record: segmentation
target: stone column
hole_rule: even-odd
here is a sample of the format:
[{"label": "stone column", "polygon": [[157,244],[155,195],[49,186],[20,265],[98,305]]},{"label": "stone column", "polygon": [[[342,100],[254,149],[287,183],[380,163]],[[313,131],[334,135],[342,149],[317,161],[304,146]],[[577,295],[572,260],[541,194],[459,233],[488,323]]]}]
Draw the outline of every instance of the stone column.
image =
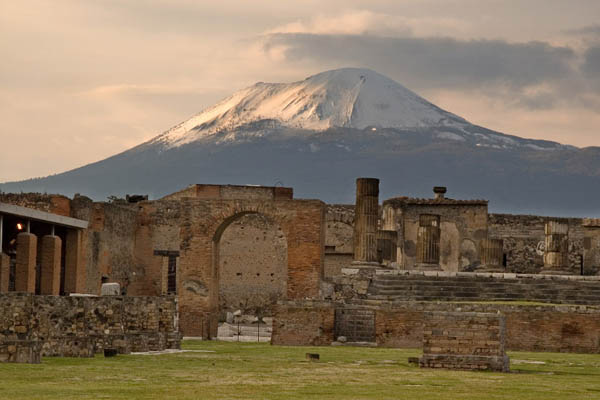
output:
[{"label": "stone column", "polygon": [[503,259],[503,239],[483,239],[480,243],[480,250],[481,266],[477,269],[486,272],[504,272]]},{"label": "stone column", "polygon": [[377,241],[378,219],[378,208],[379,180],[374,178],[358,178],[356,181],[356,198],[354,228],[354,260],[353,265],[374,266],[379,265],[377,261]]},{"label": "stone column", "polygon": [[64,289],[66,293],[81,293],[85,292],[85,265],[83,261],[82,248],[82,235],[81,230],[75,229],[70,229],[67,231],[66,242],[65,267],[65,282]]},{"label": "stone column", "polygon": [[0,293],[6,293],[9,291],[10,271],[10,257],[6,254],[0,252]]},{"label": "stone column", "polygon": [[585,274],[592,274],[597,273],[600,269],[600,219],[593,219],[587,218],[583,220],[584,236],[583,249],[583,266]]},{"label": "stone column", "polygon": [[548,274],[570,275],[571,274],[568,257],[568,224],[557,222],[559,221],[548,221],[545,226],[545,240],[544,267],[541,273]]},{"label": "stone column", "polygon": [[61,252],[62,242],[58,236],[51,235],[47,235],[42,238],[41,261],[41,272],[40,293],[43,295],[59,295],[60,293]]},{"label": "stone column", "polygon": [[22,232],[17,235],[17,250],[15,276],[15,291],[22,292],[35,293],[36,279],[37,238],[34,234]]}]

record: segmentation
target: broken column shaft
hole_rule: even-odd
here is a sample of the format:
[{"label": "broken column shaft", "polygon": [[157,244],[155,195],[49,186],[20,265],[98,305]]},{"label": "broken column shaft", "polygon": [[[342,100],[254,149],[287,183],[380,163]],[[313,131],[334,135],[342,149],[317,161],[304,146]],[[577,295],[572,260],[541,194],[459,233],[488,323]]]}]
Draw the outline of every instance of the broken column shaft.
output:
[{"label": "broken column shaft", "polygon": [[378,211],[379,179],[373,178],[358,178],[356,182],[356,198],[355,209],[354,232],[354,264],[377,264],[377,245]]},{"label": "broken column shaft", "polygon": [[556,221],[548,221],[545,226],[545,240],[544,267],[541,273],[548,274],[557,274],[566,275],[571,274],[568,257],[568,232],[569,228],[568,224],[563,223]]}]

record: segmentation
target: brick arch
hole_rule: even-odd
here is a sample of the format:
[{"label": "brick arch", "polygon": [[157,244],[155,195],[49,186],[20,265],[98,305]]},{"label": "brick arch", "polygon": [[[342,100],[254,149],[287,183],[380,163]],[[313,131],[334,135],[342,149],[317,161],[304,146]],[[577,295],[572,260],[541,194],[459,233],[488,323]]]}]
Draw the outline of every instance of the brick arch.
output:
[{"label": "brick arch", "polygon": [[287,240],[288,262],[287,299],[318,298],[320,280],[323,274],[324,213],[324,203],[316,200],[272,200],[268,201],[250,200],[197,200],[186,202],[180,231],[181,255],[179,264],[181,273],[178,278],[182,331],[189,336],[211,337],[216,335],[218,319],[218,270],[218,242],[226,228],[236,219],[248,214],[261,214],[279,225]]}]

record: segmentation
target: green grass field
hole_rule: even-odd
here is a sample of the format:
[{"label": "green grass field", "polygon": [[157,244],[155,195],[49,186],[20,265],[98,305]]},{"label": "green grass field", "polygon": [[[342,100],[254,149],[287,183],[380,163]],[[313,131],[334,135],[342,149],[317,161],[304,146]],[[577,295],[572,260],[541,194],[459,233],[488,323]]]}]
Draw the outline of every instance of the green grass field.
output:
[{"label": "green grass field", "polygon": [[[408,364],[407,357],[421,355],[418,350],[345,347],[287,347],[264,344],[248,344],[217,342],[185,341],[183,348],[195,351],[168,355],[121,355],[114,358],[97,357],[93,359],[55,358],[44,358],[41,365],[0,364],[0,399],[272,399],[533,399],[537,400],[562,399],[600,399],[600,355],[510,352],[512,373],[471,372],[436,370],[423,370]],[[320,353],[320,362],[305,361],[305,352]]]}]

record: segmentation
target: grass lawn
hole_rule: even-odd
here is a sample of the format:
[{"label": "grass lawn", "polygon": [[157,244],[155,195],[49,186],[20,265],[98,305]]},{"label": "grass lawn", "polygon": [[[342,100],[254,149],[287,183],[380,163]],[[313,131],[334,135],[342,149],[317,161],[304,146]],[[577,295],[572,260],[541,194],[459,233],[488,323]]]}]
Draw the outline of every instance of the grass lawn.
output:
[{"label": "grass lawn", "polygon": [[[408,364],[407,357],[421,355],[419,350],[342,347],[286,347],[263,344],[187,341],[183,345],[184,349],[197,351],[166,355],[120,355],[114,358],[97,357],[93,359],[59,358],[44,358],[41,365],[0,364],[0,399],[276,399],[486,399],[533,399],[537,400],[562,399],[600,399],[600,355],[511,352],[511,374],[436,370],[423,370]],[[320,362],[306,362],[305,352],[320,353]]]}]

